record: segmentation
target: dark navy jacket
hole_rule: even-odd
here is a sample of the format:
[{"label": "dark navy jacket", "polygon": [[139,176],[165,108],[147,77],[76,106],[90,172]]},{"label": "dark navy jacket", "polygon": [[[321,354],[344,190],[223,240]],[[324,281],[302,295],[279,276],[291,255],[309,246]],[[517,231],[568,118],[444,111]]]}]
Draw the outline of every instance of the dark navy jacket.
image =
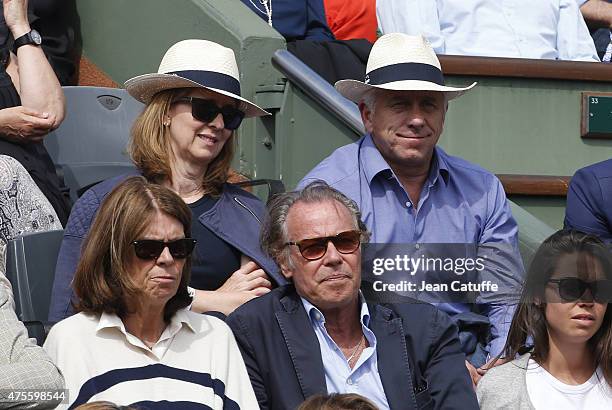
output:
[{"label": "dark navy jacket", "polygon": [[578,170],[572,178],[570,184],[567,195],[567,203],[564,223],[565,227],[574,229],[598,236],[606,243],[612,244],[612,159],[610,159]]},{"label": "dark navy jacket", "polygon": [[[377,338],[378,369],[388,403],[391,409],[478,409],[476,397],[465,364],[465,356],[462,352],[457,333],[457,328],[446,314],[431,305],[422,303],[406,303],[402,304],[380,304],[368,305],[371,316],[369,327]],[[261,409],[283,410],[296,408],[308,397],[316,394],[327,393],[324,369],[318,340],[300,298],[291,284],[274,290],[241,306],[228,317],[226,322],[233,331],[242,353]]]},{"label": "dark navy jacket", "polygon": [[[272,20],[273,28],[277,30],[287,41],[302,40],[329,41],[335,39],[326,21],[323,0],[304,0],[300,1],[292,0],[272,0]],[[265,13],[265,8],[259,0],[240,0],[256,14],[267,22],[267,16]]]},{"label": "dark navy jacket", "polygon": [[[277,285],[285,284],[286,280],[279,271],[275,263],[262,252],[259,245],[259,236],[261,221],[265,211],[264,204],[255,196],[231,184],[225,184],[221,196],[214,207],[197,218],[197,220],[221,238],[257,263]],[[73,207],[66,227],[57,262],[49,315],[49,321],[56,322],[74,313],[70,302],[75,297],[70,285],[76,269],[80,255],[82,242],[88,232],[94,217],[101,203],[114,187],[129,176],[139,174],[135,171],[130,175],[124,175],[112,178],[94,186],[82,195]]]}]

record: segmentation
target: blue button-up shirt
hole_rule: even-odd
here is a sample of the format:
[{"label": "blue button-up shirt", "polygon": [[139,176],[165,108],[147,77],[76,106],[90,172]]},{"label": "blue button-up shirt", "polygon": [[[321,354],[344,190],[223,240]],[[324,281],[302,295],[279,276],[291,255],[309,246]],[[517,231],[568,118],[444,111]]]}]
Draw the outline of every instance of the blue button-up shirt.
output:
[{"label": "blue button-up shirt", "polygon": [[[518,247],[518,227],[512,216],[502,185],[493,174],[478,166],[459,158],[448,155],[440,147],[436,147],[429,175],[424,185],[416,208],[391,168],[384,159],[368,134],[358,141],[338,149],[318,165],[297,185],[301,188],[315,180],[323,180],[355,201],[359,205],[364,223],[372,233],[371,242],[407,244],[422,243],[467,243],[479,245],[479,252],[495,253],[495,280],[505,289],[519,290],[523,280],[523,266]],[[477,301],[481,302],[480,311],[488,317],[491,323],[491,341],[487,348],[490,355],[496,355],[503,349],[514,308],[508,304],[508,298],[515,295],[494,296],[481,294]],[[443,303],[437,306],[451,315],[472,310],[472,305],[465,303]]]},{"label": "blue button-up shirt", "polygon": [[376,348],[376,338],[373,332],[368,328],[370,317],[367,305],[360,296],[361,307],[360,318],[363,333],[369,345],[363,351],[352,369],[350,368],[344,355],[333,339],[329,335],[325,327],[325,317],[320,310],[305,299],[301,298],[304,307],[310,319],[311,324],[319,342],[325,373],[327,393],[357,393],[373,401],[381,409],[389,409],[389,407],[378,370]]}]

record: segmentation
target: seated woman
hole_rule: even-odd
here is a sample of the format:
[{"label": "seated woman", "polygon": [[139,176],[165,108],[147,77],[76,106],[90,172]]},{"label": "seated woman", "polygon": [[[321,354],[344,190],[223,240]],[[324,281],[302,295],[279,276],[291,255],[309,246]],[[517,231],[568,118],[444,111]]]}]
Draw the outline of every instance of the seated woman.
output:
[{"label": "seated woman", "polygon": [[44,347],[64,376],[69,393],[70,406],[75,407],[89,401],[105,400],[142,409],[161,408],[257,408],[257,403],[244,364],[232,333],[222,321],[211,316],[197,314],[184,309],[192,302],[187,291],[191,262],[189,257],[196,242],[190,236],[191,212],[181,198],[172,191],[157,184],[151,184],[141,177],[132,177],[116,187],[102,204],[84,244],[83,255],[74,277],[74,288],[79,301],[77,307],[79,313],[56,324],[51,330]]},{"label": "seated woman", "polygon": [[[145,103],[146,107],[133,126],[129,151],[138,171],[151,182],[172,188],[188,205],[196,221],[193,227],[194,236],[199,242],[194,253],[191,286],[196,288],[193,311],[218,311],[228,314],[243,303],[268,291],[272,285],[286,283],[274,262],[262,253],[258,243],[261,219],[265,211],[262,203],[253,195],[233,185],[226,183],[234,151],[235,133],[243,118],[267,115],[265,111],[240,96],[239,74],[233,51],[216,43],[204,40],[184,40],[172,46],[164,56],[157,73],[141,75],[126,81],[127,91],[135,98]],[[58,258],[49,319],[56,322],[70,314],[71,293],[69,285],[81,253],[81,244],[101,201],[114,186],[122,180],[125,176],[105,181],[86,192],[73,207]]]},{"label": "seated woman", "polygon": [[478,384],[477,393],[481,409],[590,409],[610,409],[612,401],[612,310],[607,306],[612,299],[612,262],[610,251],[595,237],[576,231],[559,231],[547,239],[539,248],[530,267],[523,290],[520,304],[513,319],[504,352],[506,357],[514,359],[518,353],[522,356],[510,362],[489,370]]}]

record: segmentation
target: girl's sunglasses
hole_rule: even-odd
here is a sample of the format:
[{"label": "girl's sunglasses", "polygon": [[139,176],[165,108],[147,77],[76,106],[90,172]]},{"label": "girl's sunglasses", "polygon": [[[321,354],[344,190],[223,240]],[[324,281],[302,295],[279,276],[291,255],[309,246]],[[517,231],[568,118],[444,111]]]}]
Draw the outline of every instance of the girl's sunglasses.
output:
[{"label": "girl's sunglasses", "polygon": [[138,258],[145,260],[154,260],[158,258],[166,247],[168,247],[169,251],[173,258],[178,259],[183,259],[189,256],[192,252],[197,241],[191,238],[185,238],[167,242],[159,240],[146,239],[133,241],[131,245],[134,245],[135,253]]},{"label": "girl's sunglasses", "polygon": [[549,279],[549,282],[554,283],[558,285],[559,295],[564,301],[571,302],[578,300],[582,297],[588,288],[594,300],[599,303],[607,303],[612,301],[612,280],[602,280],[587,282],[581,279],[573,277],[566,277],[568,278],[554,279]]},{"label": "girl's sunglasses", "polygon": [[191,103],[192,109],[192,116],[198,120],[205,123],[209,123],[215,119],[219,113],[222,115],[224,123],[224,128],[230,130],[234,130],[239,127],[245,115],[244,112],[230,105],[219,107],[214,101],[206,99],[194,97],[182,97],[174,101],[177,102],[186,102]]},{"label": "girl's sunglasses", "polygon": [[306,259],[312,261],[322,258],[327,253],[327,244],[331,241],[339,253],[346,254],[350,254],[356,251],[360,245],[361,235],[361,231],[357,230],[342,232],[334,236],[322,237],[306,239],[296,242],[288,242],[284,245],[292,245],[297,246],[302,256]]}]

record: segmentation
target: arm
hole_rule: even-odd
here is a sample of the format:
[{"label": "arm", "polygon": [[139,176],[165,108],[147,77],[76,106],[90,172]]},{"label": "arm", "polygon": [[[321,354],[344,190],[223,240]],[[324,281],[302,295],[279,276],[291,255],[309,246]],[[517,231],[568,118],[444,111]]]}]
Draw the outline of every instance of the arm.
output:
[{"label": "arm", "polygon": [[479,409],[472,384],[464,363],[465,355],[462,353],[456,326],[447,315],[435,308],[430,327],[430,339],[429,358],[424,374],[429,386],[430,394],[435,404],[434,408],[438,409],[445,408],[457,408],[459,402],[461,409]]},{"label": "arm", "polygon": [[557,33],[557,47],[559,59],[564,60],[569,60],[599,62],[599,59],[593,41],[575,0],[561,0],[560,5]]},{"label": "arm", "polygon": [[308,0],[307,11],[308,15],[307,20],[307,25],[305,39],[320,41],[324,41],[335,40],[334,36],[328,26],[326,21],[323,0]]},{"label": "arm", "polygon": [[[4,287],[0,287],[0,389],[7,390],[58,390],[64,388],[64,381],[62,375],[50,359],[41,348],[33,343],[27,336],[27,331],[24,326],[17,318],[11,306],[9,294]],[[54,408],[53,403],[47,402],[20,402],[16,408]],[[0,397],[0,404],[4,401]]]},{"label": "arm", "polygon": [[219,289],[214,291],[200,290],[196,290],[195,296],[190,310],[200,313],[212,311],[217,311],[222,313],[228,315],[241,305],[256,297],[260,296],[269,292],[272,286],[271,282],[263,270],[254,262],[250,261],[232,274]]},{"label": "arm", "polygon": [[69,316],[74,313],[71,306],[71,301],[73,293],[72,289],[70,285],[74,276],[81,252],[81,246],[84,239],[88,232],[94,217],[100,205],[100,199],[94,191],[90,189],[83,194],[75,204],[72,209],[66,226],[56,265],[55,274],[49,312],[49,321],[53,322],[57,322]]},{"label": "arm", "polygon": [[[23,106],[39,112],[48,114],[48,118],[52,120],[51,129],[57,128],[64,117],[64,96],[60,85],[41,47],[30,45],[24,45],[17,50],[17,61],[18,81],[15,81]],[[27,0],[3,0],[4,12],[6,23],[14,38],[18,38],[29,32],[31,28],[27,19]]]},{"label": "arm", "polygon": [[579,4],[584,3],[580,6],[580,10],[588,26],[592,28],[612,28],[612,4],[604,0],[578,0]]},{"label": "arm", "polygon": [[503,187],[498,179],[492,175],[491,186],[487,198],[489,210],[478,248],[478,257],[485,258],[485,270],[481,272],[479,280],[490,280],[493,284],[497,284],[499,288],[497,292],[481,293],[477,300],[481,305],[481,311],[489,318],[491,325],[491,340],[487,348],[490,357],[495,356],[501,352],[506,340],[512,315],[519,297],[524,278],[524,269],[518,246],[518,226],[512,215]]},{"label": "arm", "polygon": [[612,243],[612,221],[607,220],[603,208],[605,203],[599,182],[593,172],[586,167],[577,171],[571,180],[567,195],[567,203],[564,224],[565,228],[578,230],[598,236],[607,243]]},{"label": "arm", "polygon": [[269,408],[269,403],[263,377],[259,368],[254,348],[249,341],[249,336],[247,327],[238,315],[231,315],[227,318],[226,322],[232,331],[234,335],[243,359],[254,391],[261,410],[265,410]]}]

